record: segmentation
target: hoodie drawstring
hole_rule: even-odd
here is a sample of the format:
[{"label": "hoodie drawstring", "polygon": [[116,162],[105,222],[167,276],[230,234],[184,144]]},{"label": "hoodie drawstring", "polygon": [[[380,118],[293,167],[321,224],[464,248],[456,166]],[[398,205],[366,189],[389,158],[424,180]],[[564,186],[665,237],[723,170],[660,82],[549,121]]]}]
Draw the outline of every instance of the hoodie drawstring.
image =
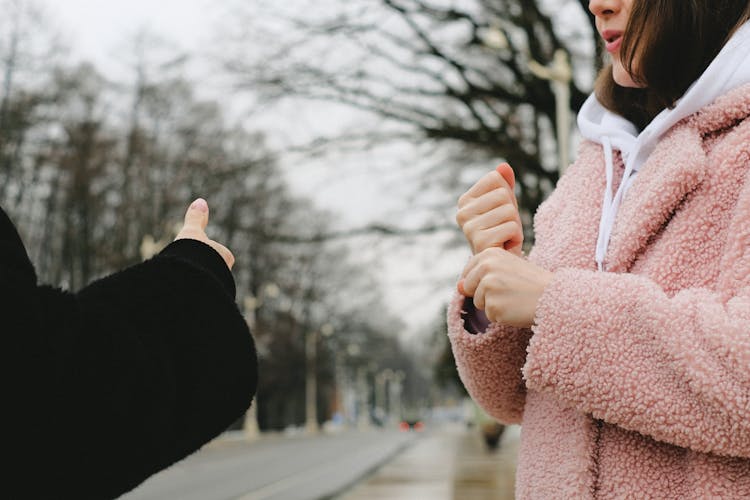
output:
[{"label": "hoodie drawstring", "polygon": [[614,151],[610,137],[605,136],[600,139],[604,149],[606,180],[606,192],[604,193],[596,252],[596,260],[599,271],[605,271],[604,262],[611,237],[614,222],[623,198],[632,183],[635,163],[625,151],[621,151],[626,164],[624,173],[616,194],[612,194],[614,179]]},{"label": "hoodie drawstring", "polygon": [[613,197],[612,193],[613,187],[614,168],[613,159],[613,148],[609,137],[603,137],[602,142],[605,158],[606,188],[603,199],[602,209],[599,230],[596,252],[596,260],[599,272],[604,270],[603,263],[606,253],[608,245],[609,233],[607,223],[613,204]]}]

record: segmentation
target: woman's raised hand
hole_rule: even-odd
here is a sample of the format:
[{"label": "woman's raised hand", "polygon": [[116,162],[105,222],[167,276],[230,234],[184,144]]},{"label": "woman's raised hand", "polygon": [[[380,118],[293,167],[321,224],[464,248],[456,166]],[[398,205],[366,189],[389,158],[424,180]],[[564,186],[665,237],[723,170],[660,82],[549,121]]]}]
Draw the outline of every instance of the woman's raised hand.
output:
[{"label": "woman's raised hand", "polygon": [[200,197],[191,204],[186,213],[183,226],[174,240],[185,239],[194,239],[207,244],[217,251],[224,260],[229,269],[231,269],[235,261],[233,254],[228,248],[221,244],[208,238],[205,231],[209,218],[209,208],[207,202]]},{"label": "woman's raised hand", "polygon": [[478,254],[489,248],[496,247],[504,249],[518,256],[522,256],[523,230],[514,189],[515,182],[514,173],[509,164],[503,163],[495,170],[485,175],[465,193],[459,199],[456,220],[464,233],[473,253]]}]

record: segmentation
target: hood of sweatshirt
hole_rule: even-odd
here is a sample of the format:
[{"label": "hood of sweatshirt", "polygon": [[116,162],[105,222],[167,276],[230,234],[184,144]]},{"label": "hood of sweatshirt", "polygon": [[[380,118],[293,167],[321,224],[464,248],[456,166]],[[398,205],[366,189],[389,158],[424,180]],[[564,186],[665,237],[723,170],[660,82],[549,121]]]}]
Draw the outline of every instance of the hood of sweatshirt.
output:
[{"label": "hood of sweatshirt", "polygon": [[[578,126],[583,138],[602,144],[604,150],[607,187],[604,196],[597,244],[596,259],[599,270],[603,271],[608,246],[618,209],[636,174],[655,148],[662,136],[677,123],[708,105],[724,94],[750,81],[750,22],[747,22],[735,33],[704,72],[690,87],[672,109],[666,109],[656,116],[648,126],[639,132],[631,122],[603,107],[594,94],[587,99],[578,115]],[[613,194],[613,179],[614,173],[613,154],[615,150],[619,150],[626,167],[618,191]]]}]

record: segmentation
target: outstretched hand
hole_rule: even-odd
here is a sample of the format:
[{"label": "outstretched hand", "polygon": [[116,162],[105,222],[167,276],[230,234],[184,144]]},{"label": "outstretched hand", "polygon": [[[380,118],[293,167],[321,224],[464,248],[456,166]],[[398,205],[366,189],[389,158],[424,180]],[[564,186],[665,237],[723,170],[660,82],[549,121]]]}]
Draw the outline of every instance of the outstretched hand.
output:
[{"label": "outstretched hand", "polygon": [[235,260],[231,251],[223,245],[213,240],[209,239],[205,232],[209,219],[209,208],[207,203],[204,199],[200,198],[192,202],[185,215],[184,224],[182,228],[178,233],[175,240],[184,239],[192,239],[200,241],[210,246],[219,253],[230,270],[233,267]]}]

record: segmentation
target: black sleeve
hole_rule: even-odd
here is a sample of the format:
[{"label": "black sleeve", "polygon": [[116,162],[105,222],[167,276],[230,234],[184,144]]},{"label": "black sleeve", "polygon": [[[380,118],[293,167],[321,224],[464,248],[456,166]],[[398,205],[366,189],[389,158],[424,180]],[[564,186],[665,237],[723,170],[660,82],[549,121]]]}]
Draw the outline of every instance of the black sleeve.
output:
[{"label": "black sleeve", "polygon": [[6,367],[12,369],[12,384],[6,379],[11,428],[17,425],[20,434],[11,436],[10,456],[15,458],[16,475],[9,482],[12,498],[113,498],[131,489],[152,474],[186,456],[223,431],[248,408],[257,386],[257,363],[254,345],[246,324],[233,299],[235,282],[218,254],[207,245],[193,240],[176,242],[157,257],[100,280],[75,294],[35,284],[35,276],[15,231],[0,215],[0,289],[3,313],[7,313],[9,328],[3,333],[10,346]]},{"label": "black sleeve", "polygon": [[219,254],[213,249],[207,245],[195,240],[189,239],[181,239],[173,242],[164,249],[159,255],[163,257],[174,257],[183,259],[188,261],[213,275],[221,284],[228,295],[234,299],[236,294],[235,282],[229,269]]}]

